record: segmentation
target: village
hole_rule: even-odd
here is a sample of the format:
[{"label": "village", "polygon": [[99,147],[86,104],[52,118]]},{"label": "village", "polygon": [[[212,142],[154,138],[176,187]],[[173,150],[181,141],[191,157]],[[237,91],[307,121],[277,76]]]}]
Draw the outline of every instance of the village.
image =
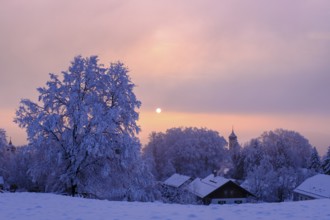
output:
[{"label": "village", "polygon": [[[259,203],[263,201],[252,193],[249,188],[249,184],[245,181],[224,177],[224,174],[229,170],[225,170],[225,173],[215,169],[214,172],[208,175],[204,178],[193,178],[189,176],[175,173],[165,180],[159,183],[163,201],[166,203],[182,203],[180,204],[190,203],[207,205],[214,204],[231,204],[254,203]],[[330,183],[330,175],[320,174],[316,174],[303,181],[303,182],[293,189],[292,201],[299,201],[317,199],[330,199],[330,191],[329,187]],[[16,184],[10,184],[6,183],[4,177],[0,175],[0,192],[10,192],[14,193],[17,189],[21,191]],[[233,129],[228,138],[228,145],[231,150],[235,149],[238,144],[238,139]],[[10,157],[14,156],[17,149],[12,143],[11,139],[2,152]]]},{"label": "village", "polygon": [[[258,198],[248,190],[247,184],[248,183],[233,179],[228,179],[218,174],[216,170],[213,173],[202,179],[198,178],[192,179],[191,177],[175,173],[162,183],[164,195],[166,197],[171,201],[176,201],[184,194],[192,194],[198,197],[201,204],[209,205],[210,204],[230,204],[253,203],[257,202]],[[316,199],[321,199],[330,198],[330,175],[321,174],[317,174],[302,182],[302,183],[293,190],[293,200],[298,201]],[[238,142],[233,130],[229,137],[229,148],[234,148]]]}]

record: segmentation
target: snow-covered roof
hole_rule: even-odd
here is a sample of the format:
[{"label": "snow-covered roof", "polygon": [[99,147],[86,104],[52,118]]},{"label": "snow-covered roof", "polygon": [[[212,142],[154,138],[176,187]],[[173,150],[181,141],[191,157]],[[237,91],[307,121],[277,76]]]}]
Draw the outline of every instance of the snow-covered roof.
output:
[{"label": "snow-covered roof", "polygon": [[3,185],[4,184],[4,180],[2,176],[0,176],[0,184]]},{"label": "snow-covered roof", "polygon": [[240,185],[240,187],[241,187],[248,191],[250,190],[250,185],[248,180],[243,181]]},{"label": "snow-covered roof", "polygon": [[307,179],[294,190],[294,192],[312,197],[313,198],[330,198],[330,175],[319,174],[314,176]]},{"label": "snow-covered roof", "polygon": [[197,178],[189,184],[188,188],[191,192],[200,197],[203,198],[214,191],[219,188],[225,184],[231,180],[229,180],[223,177],[217,176],[212,175],[214,174],[210,174],[210,175],[203,179]]},{"label": "snow-covered roof", "polygon": [[189,176],[181,175],[176,173],[174,174],[163,182],[165,183],[163,184],[175,187],[179,187],[191,178]]}]

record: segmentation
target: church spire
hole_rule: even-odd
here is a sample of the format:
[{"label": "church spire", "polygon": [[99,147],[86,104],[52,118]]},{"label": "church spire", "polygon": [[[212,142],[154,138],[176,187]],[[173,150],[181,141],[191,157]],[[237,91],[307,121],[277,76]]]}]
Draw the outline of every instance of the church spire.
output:
[{"label": "church spire", "polygon": [[14,152],[16,151],[16,149],[14,145],[13,146],[11,138],[10,136],[10,140],[7,147],[7,151]]},{"label": "church spire", "polygon": [[235,148],[238,144],[237,136],[236,135],[234,131],[234,127],[232,125],[232,131],[230,135],[229,136],[229,148],[230,150]]},{"label": "church spire", "polygon": [[229,137],[229,140],[233,140],[236,139],[237,141],[237,137],[234,131],[234,126],[232,126],[232,131]]}]

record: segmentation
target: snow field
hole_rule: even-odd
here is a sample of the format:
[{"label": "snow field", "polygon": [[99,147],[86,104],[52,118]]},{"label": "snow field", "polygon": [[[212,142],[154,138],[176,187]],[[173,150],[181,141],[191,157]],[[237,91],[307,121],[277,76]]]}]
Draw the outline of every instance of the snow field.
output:
[{"label": "snow field", "polygon": [[91,219],[96,220],[106,219],[119,220],[123,219],[146,220],[174,220],[178,219],[182,220],[187,219],[232,220],[236,220],[277,219],[290,219],[305,220],[309,219],[330,220],[330,200],[326,199],[298,202],[273,203],[253,204],[227,205],[212,205],[208,206],[165,204],[158,202],[153,203],[129,202],[121,202],[75,198],[51,194],[38,193],[2,193],[0,196],[0,219],[7,220],[15,219],[18,220],[54,219],[79,220]]}]

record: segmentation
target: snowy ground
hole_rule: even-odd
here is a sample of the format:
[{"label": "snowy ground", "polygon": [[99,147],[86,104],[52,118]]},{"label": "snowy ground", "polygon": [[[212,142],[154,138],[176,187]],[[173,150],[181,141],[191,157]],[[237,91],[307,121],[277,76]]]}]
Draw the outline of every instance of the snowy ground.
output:
[{"label": "snowy ground", "polygon": [[273,219],[296,219],[302,220],[307,219],[330,220],[330,200],[328,199],[299,202],[276,203],[229,205],[196,206],[192,205],[178,205],[157,203],[121,202],[117,202],[94,200],[90,199],[74,198],[50,194],[18,193],[0,193],[0,220],[22,219],[26,220],[33,219],[57,219],[76,220],[91,219],[95,220],[102,219],[123,219],[146,220],[150,219],[155,220],[188,219],[233,220],[237,219],[242,220]]}]

